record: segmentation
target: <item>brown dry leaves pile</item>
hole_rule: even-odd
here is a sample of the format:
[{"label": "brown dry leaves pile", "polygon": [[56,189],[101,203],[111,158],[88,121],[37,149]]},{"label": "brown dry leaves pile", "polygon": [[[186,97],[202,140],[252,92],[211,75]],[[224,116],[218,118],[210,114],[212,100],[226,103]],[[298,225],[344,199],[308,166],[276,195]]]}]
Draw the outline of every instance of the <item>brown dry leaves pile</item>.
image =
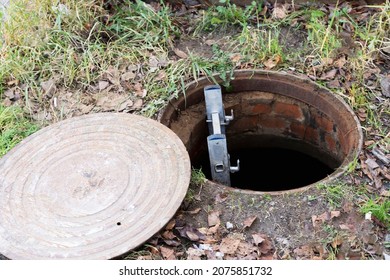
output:
[{"label": "brown dry leaves pile", "polygon": [[[238,259],[249,260],[274,259],[274,248],[271,240],[267,235],[259,233],[246,234],[246,229],[250,228],[257,217],[248,217],[244,222],[240,230],[232,231],[227,230],[221,223],[220,217],[221,213],[218,211],[210,211],[208,214],[208,226],[197,228],[185,222],[182,215],[179,215],[168,223],[164,230],[151,241],[151,245],[148,249],[151,253],[167,260],[178,259],[199,260],[203,259],[216,260],[231,260]],[[181,246],[188,241],[192,241],[191,246],[183,251]],[[198,214],[201,209],[196,209],[192,211],[186,211],[186,214]],[[152,258],[152,256],[142,256],[138,259]]]}]

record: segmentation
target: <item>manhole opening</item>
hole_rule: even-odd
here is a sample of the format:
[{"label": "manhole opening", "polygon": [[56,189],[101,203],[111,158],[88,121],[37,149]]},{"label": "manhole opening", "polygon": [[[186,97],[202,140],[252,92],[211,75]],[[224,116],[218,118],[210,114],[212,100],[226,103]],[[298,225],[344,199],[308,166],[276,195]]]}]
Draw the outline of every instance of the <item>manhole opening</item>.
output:
[{"label": "manhole opening", "polygon": [[[231,139],[233,144],[228,144],[231,162],[236,162],[239,158],[241,166],[240,172],[231,173],[231,186],[235,188],[271,192],[299,188],[319,181],[333,173],[335,169],[341,163],[336,159],[331,159],[331,162],[323,160],[326,156],[303,142],[289,142],[282,138],[266,137],[254,140],[249,137],[240,140],[241,145],[237,145],[235,138]],[[194,168],[201,168],[208,179],[212,180],[210,169],[209,157],[207,147],[202,146],[197,156],[192,159],[192,164]],[[250,148],[244,148],[247,143]],[[250,144],[253,140],[254,143]]]},{"label": "manhole opening", "polygon": [[[362,135],[358,120],[349,107],[331,92],[312,83],[286,74],[258,71],[237,71],[228,92],[223,88],[223,102],[227,113],[234,109],[235,118],[226,128],[227,145],[232,165],[240,158],[241,168],[239,172],[231,174],[232,187],[246,190],[268,192],[282,191],[301,188],[317,182],[331,180],[341,175],[348,164],[355,159],[361,148]],[[160,116],[160,121],[172,129],[179,136],[186,146],[190,156],[192,165],[196,168],[201,168],[208,178],[211,179],[207,145],[208,128],[205,119],[205,104],[203,91],[204,87],[211,84],[209,80],[205,79],[189,85],[186,96],[171,102]]]}]

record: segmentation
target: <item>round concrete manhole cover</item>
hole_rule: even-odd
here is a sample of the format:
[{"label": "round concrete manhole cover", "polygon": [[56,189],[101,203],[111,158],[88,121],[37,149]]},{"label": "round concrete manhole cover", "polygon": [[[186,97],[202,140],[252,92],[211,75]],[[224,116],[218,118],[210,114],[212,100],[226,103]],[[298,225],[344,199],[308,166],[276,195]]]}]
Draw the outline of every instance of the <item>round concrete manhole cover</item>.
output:
[{"label": "round concrete manhole cover", "polygon": [[96,114],[69,119],[45,128],[24,140],[0,160],[0,253],[8,258],[16,259],[109,259],[120,256],[142,244],[162,228],[173,216],[183,200],[189,185],[190,175],[190,162],[188,154],[182,142],[170,129],[155,121],[137,115],[111,114]]}]

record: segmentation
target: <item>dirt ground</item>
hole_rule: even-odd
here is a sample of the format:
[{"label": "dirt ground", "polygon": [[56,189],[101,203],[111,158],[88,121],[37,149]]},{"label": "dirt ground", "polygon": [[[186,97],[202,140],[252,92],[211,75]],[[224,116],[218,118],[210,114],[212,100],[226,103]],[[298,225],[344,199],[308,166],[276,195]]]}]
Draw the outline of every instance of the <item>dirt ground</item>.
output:
[{"label": "dirt ground", "polygon": [[[331,208],[323,192],[314,187],[309,190],[282,195],[272,195],[274,196],[247,194],[225,188],[208,181],[201,189],[194,190],[197,195],[193,202],[183,205],[182,209],[175,218],[176,223],[184,222],[186,226],[197,229],[207,229],[204,241],[211,243],[212,252],[205,252],[201,257],[213,258],[212,253],[221,250],[221,244],[213,246],[213,239],[233,243],[228,237],[241,239],[241,243],[247,245],[249,249],[225,251],[227,259],[325,259],[329,258],[348,259],[381,258],[384,249],[380,241],[384,239],[385,231],[363,217],[348,201],[340,201],[340,207]],[[261,252],[248,245],[256,245],[256,236],[261,236],[265,241],[271,244]],[[210,217],[220,214],[216,224],[210,227]],[[192,214],[196,209],[200,209],[198,214]],[[211,230],[212,234],[208,234]]]}]

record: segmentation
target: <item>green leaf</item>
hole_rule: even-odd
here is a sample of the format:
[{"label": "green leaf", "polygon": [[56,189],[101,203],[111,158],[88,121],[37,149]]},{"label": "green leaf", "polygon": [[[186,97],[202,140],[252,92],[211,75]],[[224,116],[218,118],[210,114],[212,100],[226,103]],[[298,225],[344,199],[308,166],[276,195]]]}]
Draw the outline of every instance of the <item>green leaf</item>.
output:
[{"label": "green leaf", "polygon": [[214,17],[211,19],[211,24],[216,25],[217,24],[221,24],[222,22],[223,21],[218,18]]}]

